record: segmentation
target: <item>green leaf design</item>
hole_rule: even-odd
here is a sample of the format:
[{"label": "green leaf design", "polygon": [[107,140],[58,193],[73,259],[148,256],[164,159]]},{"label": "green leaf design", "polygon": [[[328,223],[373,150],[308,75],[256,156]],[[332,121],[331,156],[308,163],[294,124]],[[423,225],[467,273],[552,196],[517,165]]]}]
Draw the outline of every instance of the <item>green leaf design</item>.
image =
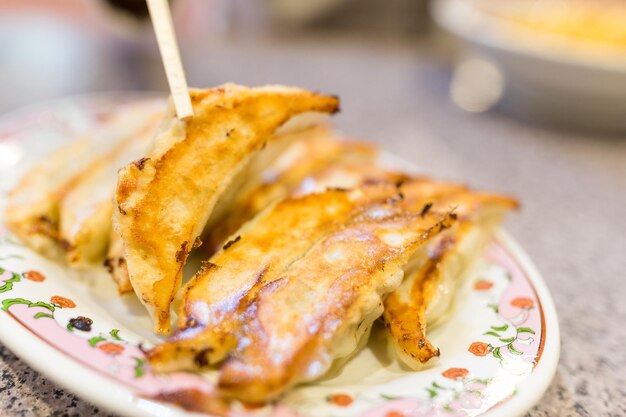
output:
[{"label": "green leaf design", "polygon": [[517,355],[521,355],[524,354],[520,351],[516,350],[512,343],[511,343],[507,345],[508,350],[513,354]]},{"label": "green leaf design", "polygon": [[503,359],[500,352],[500,347],[496,347],[498,348],[493,349],[492,353],[494,357],[500,360],[502,360]]},{"label": "green leaf design", "polygon": [[527,327],[521,327],[517,329],[517,333],[530,333],[534,335],[535,333],[536,332],[532,329]]},{"label": "green leaf design", "polygon": [[106,338],[101,336],[95,336],[88,339],[88,342],[90,346],[95,348],[97,344],[98,343],[106,340]]},{"label": "green leaf design", "polygon": [[503,325],[498,327],[494,326],[491,326],[491,330],[492,329],[499,332],[505,331],[507,330],[509,326],[506,324]]},{"label": "green leaf design", "polygon": [[446,388],[440,385],[435,382],[433,382],[432,385],[434,388],[439,389],[446,390]]},{"label": "green leaf design", "polygon": [[16,298],[12,299],[7,299],[3,300],[2,305],[2,310],[7,311],[12,305],[21,304],[27,305],[29,308],[36,307],[43,307],[47,309],[52,312],[54,312],[55,308],[53,305],[43,302],[36,302],[34,303],[28,300],[21,298]]},{"label": "green leaf design", "polygon": [[437,391],[430,388],[426,388],[426,390],[429,394],[429,397],[432,398],[436,397],[438,395]]},{"label": "green leaf design", "polygon": [[499,308],[498,308],[497,304],[496,304],[491,303],[486,306],[491,309],[497,314],[499,312]]},{"label": "green leaf design", "polygon": [[484,335],[488,335],[492,336],[497,337],[499,338],[500,336],[501,335],[497,333],[492,331],[487,331],[489,332],[484,333]]},{"label": "green leaf design", "polygon": [[51,304],[40,301],[40,302],[33,303],[29,304],[29,308],[36,307],[43,307],[47,309],[52,312],[56,311],[55,310],[55,306]]},{"label": "green leaf design", "polygon": [[499,340],[504,343],[508,343],[507,344],[512,342],[517,338],[513,337],[510,337],[512,338],[500,338]]},{"label": "green leaf design", "polygon": [[512,281],[512,275],[509,273],[507,273],[506,276],[506,278],[508,281]]},{"label": "green leaf design", "polygon": [[[5,281],[4,280],[4,285],[0,286],[0,293],[3,293],[9,291],[13,289],[13,284],[21,281],[21,279],[20,275],[14,272],[13,272],[11,278]],[[0,274],[4,273],[5,271],[4,269],[0,268]]]},{"label": "green leaf design", "polygon": [[35,320],[36,319],[43,318],[53,318],[55,317],[51,314],[46,313],[42,312],[39,312],[34,315]]},{"label": "green leaf design", "polygon": [[118,341],[123,341],[123,339],[119,337],[119,334],[120,330],[118,329],[112,329],[109,333],[113,339],[117,340]]},{"label": "green leaf design", "polygon": [[386,400],[394,400],[398,398],[398,397],[393,396],[381,393],[380,395],[381,397],[382,398]]},{"label": "green leaf design", "polygon": [[145,362],[145,360],[141,358],[134,358],[136,362],[134,369],[135,374],[135,378],[139,378],[143,376],[144,376],[145,372],[144,366]]}]

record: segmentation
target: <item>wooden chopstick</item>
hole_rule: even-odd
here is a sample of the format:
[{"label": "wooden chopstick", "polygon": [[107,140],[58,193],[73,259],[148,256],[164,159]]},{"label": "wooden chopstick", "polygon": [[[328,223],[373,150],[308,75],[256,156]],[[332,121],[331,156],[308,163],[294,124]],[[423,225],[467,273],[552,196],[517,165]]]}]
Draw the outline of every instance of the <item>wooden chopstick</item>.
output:
[{"label": "wooden chopstick", "polygon": [[158,44],[177,115],[179,119],[186,120],[193,117],[193,110],[186,79],[175,34],[169,5],[167,0],[147,0],[148,7]]}]

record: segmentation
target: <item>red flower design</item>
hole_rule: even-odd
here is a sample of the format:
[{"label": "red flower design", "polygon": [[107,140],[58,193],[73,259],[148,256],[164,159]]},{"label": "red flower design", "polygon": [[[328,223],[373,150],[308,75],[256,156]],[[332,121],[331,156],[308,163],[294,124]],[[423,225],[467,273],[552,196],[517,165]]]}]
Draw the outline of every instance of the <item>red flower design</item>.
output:
[{"label": "red flower design", "polygon": [[109,342],[104,342],[106,343],[101,343],[96,347],[102,351],[108,354],[115,355],[122,353],[124,351],[124,347],[121,345],[115,343]]},{"label": "red flower design", "polygon": [[442,376],[453,380],[465,378],[468,374],[469,372],[467,369],[463,368],[450,368],[443,372],[442,371]]},{"label": "red flower design", "polygon": [[489,345],[487,343],[481,342],[473,342],[468,349],[469,352],[477,356],[486,356],[490,351]]},{"label": "red flower design", "polygon": [[52,296],[50,300],[51,303],[56,305],[62,308],[74,308],[77,306],[76,305],[71,299],[60,296]]},{"label": "red flower design", "polygon": [[476,282],[475,281],[474,288],[475,290],[480,291],[484,291],[488,290],[493,287],[493,283],[489,281],[485,280],[480,280]]},{"label": "red flower design", "polygon": [[405,417],[407,416],[403,413],[398,411],[392,410],[393,411],[388,411],[385,415],[385,417]]},{"label": "red flower design", "polygon": [[328,400],[332,403],[338,406],[342,407],[346,407],[352,404],[353,400],[351,396],[346,394],[338,393],[340,394],[334,394],[330,396],[329,396]]},{"label": "red flower design", "polygon": [[529,309],[533,308],[534,304],[533,300],[529,298],[523,297],[517,297],[510,302],[512,306],[524,309]]},{"label": "red flower design", "polygon": [[37,282],[41,282],[45,281],[45,276],[39,272],[38,271],[30,270],[31,271],[24,272],[23,275],[25,278],[31,281]]}]

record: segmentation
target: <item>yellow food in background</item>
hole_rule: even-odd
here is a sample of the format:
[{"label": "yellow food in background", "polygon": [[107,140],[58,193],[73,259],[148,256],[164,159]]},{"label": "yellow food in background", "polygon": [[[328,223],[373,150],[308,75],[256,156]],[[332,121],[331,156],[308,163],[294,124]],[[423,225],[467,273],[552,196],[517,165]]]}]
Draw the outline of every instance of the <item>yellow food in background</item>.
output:
[{"label": "yellow food in background", "polygon": [[503,18],[523,29],[529,29],[535,32],[560,37],[575,44],[593,44],[597,46],[626,48],[626,1],[622,0],[477,0],[472,2],[481,10],[491,15]]}]

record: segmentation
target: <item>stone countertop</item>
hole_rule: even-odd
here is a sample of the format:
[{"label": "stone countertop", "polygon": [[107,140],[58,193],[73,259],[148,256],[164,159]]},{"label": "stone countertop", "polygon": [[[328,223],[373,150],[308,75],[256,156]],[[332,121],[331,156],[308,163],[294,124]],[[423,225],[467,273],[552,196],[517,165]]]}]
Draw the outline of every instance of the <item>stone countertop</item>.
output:
[{"label": "stone countertop", "polygon": [[[387,149],[417,163],[428,172],[439,177],[461,180],[482,188],[514,194],[522,201],[523,209],[508,220],[507,229],[518,239],[537,265],[553,295],[559,315],[562,341],[561,359],[554,381],[544,397],[528,416],[626,416],[626,269],[626,137],[610,137],[553,130],[520,122],[499,113],[471,114],[455,108],[447,94],[449,74],[446,63],[420,45],[381,41],[372,44],[360,41],[307,40],[278,42],[230,40],[225,44],[207,46],[208,58],[191,50],[183,51],[191,85],[212,85],[229,80],[253,84],[276,82],[304,86],[339,94],[342,99],[342,111],[336,122],[344,132],[375,141]],[[43,377],[0,345],[0,416],[109,416],[107,412],[91,405]]]}]

